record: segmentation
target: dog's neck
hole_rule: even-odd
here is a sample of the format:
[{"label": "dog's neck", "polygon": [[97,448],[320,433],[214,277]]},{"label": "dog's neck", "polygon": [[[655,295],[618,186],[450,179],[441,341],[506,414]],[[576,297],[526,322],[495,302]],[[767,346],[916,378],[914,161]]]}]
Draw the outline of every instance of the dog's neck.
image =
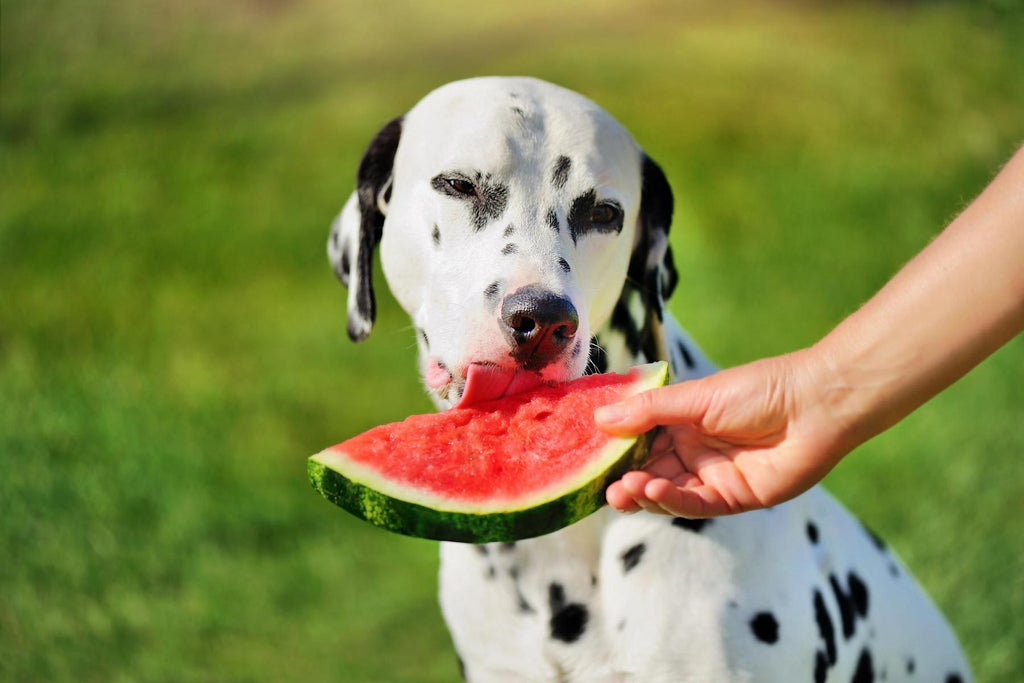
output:
[{"label": "dog's neck", "polygon": [[591,354],[588,373],[622,372],[635,365],[661,360],[669,360],[662,337],[660,316],[644,291],[631,283],[626,283],[609,319],[596,333],[591,343]]}]

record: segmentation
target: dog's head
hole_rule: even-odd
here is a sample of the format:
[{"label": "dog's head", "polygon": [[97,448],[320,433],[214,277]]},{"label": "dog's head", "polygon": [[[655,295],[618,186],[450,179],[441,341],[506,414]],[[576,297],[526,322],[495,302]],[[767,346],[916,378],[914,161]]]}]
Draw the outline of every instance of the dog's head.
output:
[{"label": "dog's head", "polygon": [[376,316],[371,273],[374,249],[379,243],[385,276],[394,296],[411,317],[417,333],[424,382],[443,408],[468,397],[489,398],[543,380],[567,380],[586,371],[592,334],[609,319],[627,281],[644,295],[643,304],[658,314],[675,281],[667,239],[673,199],[663,173],[619,123],[585,97],[556,86],[528,78],[482,78],[452,83],[430,93],[404,116],[385,125],[369,145],[357,170],[357,187],[333,225],[327,251],[338,277],[348,289],[348,334],[355,342],[367,338]]}]

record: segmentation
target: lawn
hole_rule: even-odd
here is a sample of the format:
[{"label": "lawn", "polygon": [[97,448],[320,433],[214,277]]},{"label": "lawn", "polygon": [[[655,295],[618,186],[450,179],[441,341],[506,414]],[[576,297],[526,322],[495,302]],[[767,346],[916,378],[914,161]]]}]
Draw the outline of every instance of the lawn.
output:
[{"label": "lawn", "polygon": [[[380,281],[379,322],[367,343],[353,346],[345,336],[344,295],[325,260],[326,229],[351,188],[358,157],[377,128],[441,82],[481,74],[532,74],[584,92],[619,118],[663,167],[678,197],[671,240],[682,280],[671,308],[718,363],[730,365],[810,344],[863,301],[971,199],[1024,139],[1024,14],[1011,3],[740,3],[596,2],[486,4],[261,0],[48,2],[3,0],[0,49],[0,679],[14,681],[449,681],[458,676],[435,599],[436,544],[390,535],[356,521],[321,500],[305,479],[305,456],[370,426],[430,409],[415,376],[413,332]],[[1018,337],[947,392],[846,460],[827,480],[829,487],[895,547],[955,624],[981,681],[1016,682],[1024,668],[1024,342]]]}]

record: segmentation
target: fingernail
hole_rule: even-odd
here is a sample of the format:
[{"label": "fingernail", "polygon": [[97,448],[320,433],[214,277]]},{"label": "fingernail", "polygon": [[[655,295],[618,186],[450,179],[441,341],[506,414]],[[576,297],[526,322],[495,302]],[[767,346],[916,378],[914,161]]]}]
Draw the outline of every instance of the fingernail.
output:
[{"label": "fingernail", "polygon": [[626,411],[621,405],[617,404],[605,406],[598,408],[595,412],[594,417],[596,421],[608,424],[622,421],[626,416]]}]

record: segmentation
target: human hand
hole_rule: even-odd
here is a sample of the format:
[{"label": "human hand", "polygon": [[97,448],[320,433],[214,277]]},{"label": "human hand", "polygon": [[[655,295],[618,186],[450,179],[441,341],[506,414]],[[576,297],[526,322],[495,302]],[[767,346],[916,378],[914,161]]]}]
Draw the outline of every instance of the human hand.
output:
[{"label": "human hand", "polygon": [[703,517],[734,513],[784,502],[814,485],[851,449],[899,421],[1024,330],[1024,271],[1019,267],[1024,248],[1024,151],[1022,146],[976,200],[872,298],[814,346],[798,352],[729,369],[706,378],[652,390],[617,405],[619,417],[609,405],[594,412],[599,427],[614,434],[635,435],[661,425],[644,471],[628,473],[609,487],[606,496],[612,507],[625,512],[648,511],[690,517]]},{"label": "human hand", "polygon": [[807,350],[728,369],[708,377],[647,391],[623,402],[596,410],[597,425],[611,434],[637,435],[659,426],[644,470],[629,472],[610,486],[605,497],[612,507],[625,513],[642,509],[656,513],[696,518],[730,514],[775,505],[798,495],[817,483],[849,449],[843,437],[843,419],[833,410],[829,396],[835,388],[828,367]]}]

